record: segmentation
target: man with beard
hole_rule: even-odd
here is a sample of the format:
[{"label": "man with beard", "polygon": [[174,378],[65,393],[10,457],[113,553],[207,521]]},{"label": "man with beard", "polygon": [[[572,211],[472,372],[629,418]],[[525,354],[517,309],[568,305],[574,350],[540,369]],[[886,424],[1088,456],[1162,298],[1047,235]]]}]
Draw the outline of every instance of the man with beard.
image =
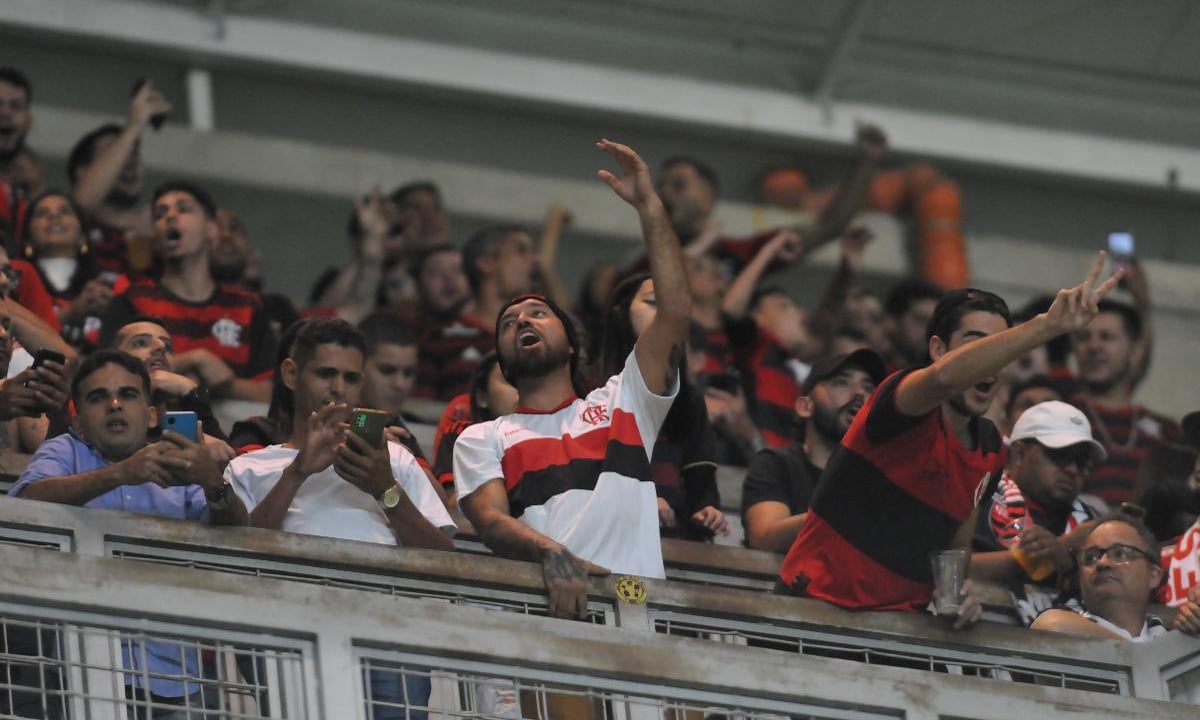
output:
[{"label": "man with beard", "polygon": [[[1098,312],[1097,302],[1119,282],[1121,272],[1096,285],[1106,258],[1102,252],[1084,282],[1060,292],[1049,311],[1022,325],[1012,328],[1008,307],[997,295],[970,288],[947,293],[937,304],[928,327],[929,364],[894,373],[882,383],[856,417],[825,470],[803,528],[780,569],[783,588],[791,593],[821,599],[848,609],[916,611],[928,605],[933,587],[929,553],[955,547],[966,548],[977,521],[980,502],[991,495],[1003,469],[1003,442],[996,428],[982,416],[991,402],[998,374],[1012,361],[1051,338],[1086,326]],[[955,627],[962,627],[979,619],[982,607],[969,594],[961,605]]]},{"label": "man with beard", "polygon": [[68,173],[75,200],[87,217],[89,247],[102,271],[120,274],[145,271],[150,267],[152,258],[147,240],[152,236],[152,221],[147,208],[138,202],[142,187],[142,167],[140,157],[140,139],[155,119],[170,112],[172,104],[149,82],[144,82],[130,100],[128,119],[125,125],[105,124],[88,133],[75,144],[68,158]]},{"label": "man with beard", "polygon": [[659,307],[653,321],[639,336],[621,372],[581,400],[576,376],[580,347],[573,324],[563,311],[542,296],[521,295],[502,307],[496,324],[497,346],[502,374],[518,390],[519,406],[515,413],[467,427],[457,440],[454,452],[454,472],[459,504],[486,544],[498,554],[542,563],[552,616],[586,618],[588,611],[588,574],[612,571],[661,578],[665,576],[660,543],[658,509],[650,463],[655,441],[679,388],[679,374],[689,327],[690,301],[681,251],[645,163],[631,148],[604,139],[596,145],[617,160],[620,176],[601,169],[598,176],[639,213]]},{"label": "man with beard", "polygon": [[[106,334],[126,325],[133,316],[158,317],[169,332],[177,353],[174,370],[201,379],[214,396],[261,402],[269,400],[276,342],[256,295],[233,287],[217,285],[211,277],[209,258],[214,238],[219,232],[213,200],[203,189],[184,182],[166,182],[154,190],[153,203],[156,252],[164,268],[160,281],[140,280],[111,302],[103,324]],[[111,345],[111,337],[106,337],[104,344]]]},{"label": "man with beard", "polygon": [[[1013,427],[1007,467],[995,492],[981,510],[974,535],[970,577],[1009,584],[1014,606],[1027,626],[1053,600],[1058,582],[1076,569],[1074,557],[1098,513],[1077,497],[1091,468],[1106,457],[1103,447],[1093,438],[1090,425],[1080,409],[1060,401],[1052,400],[1037,404],[1022,413]],[[1025,586],[1026,580],[1040,583],[1034,587]]]},{"label": "man with beard", "polygon": [[[1174,627],[1190,635],[1200,635],[1200,517],[1188,530],[1162,548],[1161,562],[1165,580],[1158,592],[1158,602],[1179,609]],[[1197,452],[1194,469],[1187,485],[1189,492],[1184,500],[1182,509],[1193,514],[1200,514],[1200,410],[1183,417],[1182,428],[1187,444]]]},{"label": "man with beard", "polygon": [[743,485],[742,516],[748,547],[782,553],[789,549],[804,524],[814,488],[824,469],[862,405],[886,375],[883,362],[873,351],[863,349],[847,354],[828,356],[815,362],[795,404],[798,440],[784,447],[762,450],[752,460]]},{"label": "man with beard", "polygon": [[1145,353],[1142,318],[1135,308],[1120,302],[1104,301],[1095,319],[1075,336],[1074,351],[1078,367],[1079,393],[1071,400],[1087,413],[1097,438],[1108,453],[1107,461],[1097,466],[1085,485],[1084,491],[1112,507],[1131,499],[1139,468],[1154,446],[1174,442],[1181,434],[1175,422],[1132,401],[1136,369],[1141,363],[1140,357]]},{"label": "man with beard", "polygon": [[273,335],[279,337],[283,331],[299,318],[298,314],[290,300],[280,293],[263,293],[262,264],[261,257],[251,243],[241,218],[228,208],[219,208],[217,214],[217,223],[219,231],[214,240],[210,257],[210,272],[214,281],[220,284],[229,284],[259,295],[263,310],[269,320]]}]

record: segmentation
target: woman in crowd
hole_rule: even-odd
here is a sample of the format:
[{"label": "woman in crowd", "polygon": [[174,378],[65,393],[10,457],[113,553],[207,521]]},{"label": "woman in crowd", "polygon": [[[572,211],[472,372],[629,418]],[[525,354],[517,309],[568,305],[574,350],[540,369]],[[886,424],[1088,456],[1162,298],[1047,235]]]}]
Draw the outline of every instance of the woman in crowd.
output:
[{"label": "woman in crowd", "polygon": [[114,294],[121,292],[129,283],[124,276],[100,270],[93,260],[83,228],[82,214],[72,198],[64,192],[49,190],[34,198],[26,210],[24,256],[36,269],[43,283],[52,296],[63,337],[76,348],[87,351],[94,348],[99,340],[103,314]]},{"label": "woman in crowd", "polygon": [[[660,431],[651,462],[658,500],[660,527],[663,536],[694,540],[710,540],[716,533],[729,534],[728,524],[719,508],[719,495],[716,484],[716,463],[712,453],[716,442],[708,417],[703,394],[686,380],[686,372],[681,372],[679,393]],[[654,319],[657,310],[653,279],[643,273],[624,280],[614,288],[609,300],[599,358],[594,369],[594,377],[606,379],[620,372],[639,335]]]}]

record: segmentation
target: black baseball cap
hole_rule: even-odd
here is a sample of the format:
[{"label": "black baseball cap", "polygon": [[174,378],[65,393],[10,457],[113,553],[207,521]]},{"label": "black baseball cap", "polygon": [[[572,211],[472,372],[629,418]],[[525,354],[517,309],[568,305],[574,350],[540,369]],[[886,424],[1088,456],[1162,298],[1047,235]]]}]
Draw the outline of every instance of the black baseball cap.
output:
[{"label": "black baseball cap", "polygon": [[879,384],[887,375],[885,363],[879,355],[870,349],[861,348],[852,352],[826,356],[815,361],[800,391],[800,396],[806,396],[811,393],[816,384],[831,377],[847,365],[857,366],[866,371],[875,384]]}]

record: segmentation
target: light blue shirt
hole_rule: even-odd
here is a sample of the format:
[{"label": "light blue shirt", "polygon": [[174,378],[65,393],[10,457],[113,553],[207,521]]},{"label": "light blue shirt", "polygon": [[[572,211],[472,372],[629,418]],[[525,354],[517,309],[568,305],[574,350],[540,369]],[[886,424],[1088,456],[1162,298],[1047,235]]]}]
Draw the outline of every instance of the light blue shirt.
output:
[{"label": "light blue shirt", "polygon": [[[198,685],[162,677],[200,677],[200,657],[197,649],[175,643],[122,641],[122,663],[129,672],[125,682],[139,688],[146,688],[145,676],[150,675],[149,688],[151,693],[166,697],[181,697],[201,690]],[[85,503],[85,507],[125,511],[154,516],[208,522],[209,512],[202,486],[196,485],[162,487],[152,482],[118,487]],[[51,439],[41,444],[19,479],[9,492],[9,497],[17,497],[30,485],[43,479],[91,472],[112,465],[98,451],[72,432]]]}]

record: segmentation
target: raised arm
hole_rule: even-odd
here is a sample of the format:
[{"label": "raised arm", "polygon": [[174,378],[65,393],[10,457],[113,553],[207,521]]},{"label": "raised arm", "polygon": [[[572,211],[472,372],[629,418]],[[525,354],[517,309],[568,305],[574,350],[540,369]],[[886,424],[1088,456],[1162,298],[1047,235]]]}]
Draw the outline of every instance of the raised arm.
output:
[{"label": "raised arm", "polygon": [[130,102],[128,121],[116,140],[102,152],[97,155],[76,181],[73,194],[78,205],[89,214],[95,213],[102,205],[120,176],[124,166],[136,149],[142,134],[154,115],[171,111],[171,105],[162,94],[149,81],[139,89]]},{"label": "raised arm", "polygon": [[804,228],[797,228],[806,249],[812,251],[839,237],[862,205],[863,200],[879,161],[887,151],[887,136],[878,126],[864,125],[858,128],[856,136],[856,159],[850,174],[838,185],[830,202],[821,213],[814,225]]},{"label": "raised arm", "polygon": [[6,298],[1,301],[4,309],[12,320],[12,335],[31,355],[42,349],[52,350],[60,353],[68,360],[73,359],[76,354],[73,348],[65,342],[58,332],[30,310],[11,298]]},{"label": "raised arm", "polygon": [[797,234],[789,229],[776,233],[742,270],[728,289],[722,302],[722,312],[726,316],[737,321],[745,317],[749,309],[750,303],[759,282],[768,269],[777,259],[786,262],[792,262],[804,252]]},{"label": "raised arm", "polygon": [[557,304],[562,307],[570,307],[570,298],[566,292],[556,270],[559,246],[563,232],[571,221],[571,212],[566,206],[556,203],[548,209],[538,244],[538,268],[545,293]]},{"label": "raised arm", "polygon": [[1073,288],[1060,290],[1048,311],[1021,325],[966,343],[937,357],[931,365],[911,372],[902,379],[896,390],[895,401],[897,409],[906,415],[920,416],[932,411],[945,401],[984,379],[1000,372],[1003,368],[1029,351],[1060,335],[1077,331],[1085,327],[1098,313],[1097,302],[1117,285],[1123,273],[1119,269],[1099,286],[1095,285],[1104,266],[1106,255],[1102,250],[1084,281]]},{"label": "raised arm", "polygon": [[680,246],[661,201],[655,190],[649,169],[643,160],[629,147],[603,139],[596,148],[608,152],[620,168],[620,178],[606,170],[599,170],[597,175],[620,197],[636,209],[640,220],[658,305],[656,317],[636,341],[635,353],[642,376],[649,390],[660,395],[669,393],[683,359],[691,312],[691,298]]}]

